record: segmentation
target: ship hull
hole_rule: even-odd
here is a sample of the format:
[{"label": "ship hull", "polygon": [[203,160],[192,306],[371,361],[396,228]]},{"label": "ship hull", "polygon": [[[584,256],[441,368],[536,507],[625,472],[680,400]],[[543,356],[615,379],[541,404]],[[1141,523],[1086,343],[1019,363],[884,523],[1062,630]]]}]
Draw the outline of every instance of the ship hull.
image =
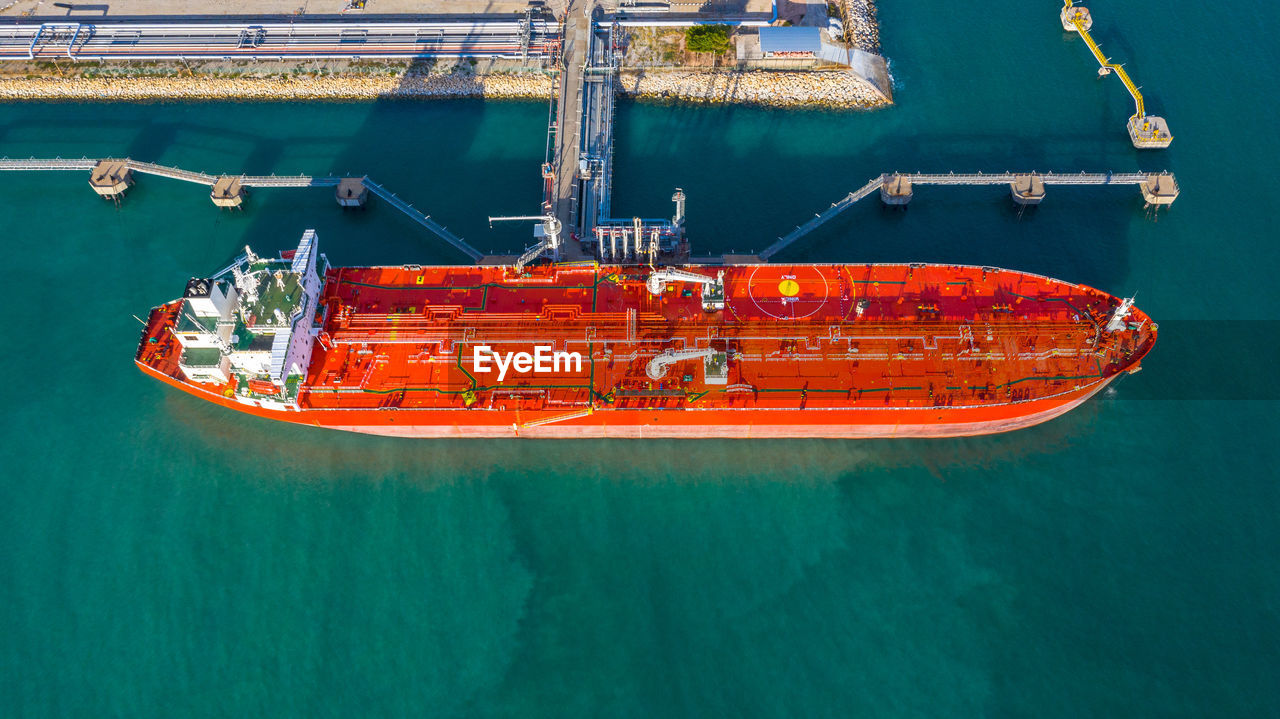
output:
[{"label": "ship hull", "polygon": [[310,426],[374,435],[412,438],[679,439],[783,439],[806,438],[844,439],[961,437],[1001,433],[1030,427],[1053,419],[1079,406],[1116,379],[1112,375],[1055,396],[1020,402],[965,407],[867,408],[758,408],[662,410],[658,409],[611,409],[526,412],[480,409],[279,409],[239,401],[173,378],[138,362],[143,372],[201,399],[262,418]]},{"label": "ship hull", "polygon": [[995,268],[945,265],[735,265],[656,269],[588,264],[527,266],[520,274],[507,267],[402,266],[327,268],[323,282],[310,267],[316,239],[310,232],[289,259],[265,261],[247,254],[216,278],[190,280],[184,297],[152,310],[135,358],[144,372],[204,400],[266,419],[366,434],[421,438],[929,438],[994,434],[1033,426],[1071,411],[1122,374],[1134,371],[1155,342],[1157,326],[1129,300],[1044,276]]}]

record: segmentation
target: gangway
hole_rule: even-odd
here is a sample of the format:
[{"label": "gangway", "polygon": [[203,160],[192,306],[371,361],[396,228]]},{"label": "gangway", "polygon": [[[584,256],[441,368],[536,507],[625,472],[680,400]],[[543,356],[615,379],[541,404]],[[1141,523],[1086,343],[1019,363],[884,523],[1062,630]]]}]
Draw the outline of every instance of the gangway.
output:
[{"label": "gangway", "polygon": [[426,228],[477,262],[482,258],[483,254],[438,223],[434,221],[405,201],[379,184],[365,177],[363,181],[365,186],[372,192],[419,224]]},{"label": "gangway", "polygon": [[885,176],[881,175],[871,180],[862,187],[833,204],[824,212],[816,214],[814,218],[796,228],[790,233],[780,238],[760,254],[761,259],[765,260],[841,213],[858,201],[880,188],[884,181]]},{"label": "gangway", "polygon": [[1163,117],[1146,115],[1144,99],[1141,92],[1122,65],[1109,61],[1089,32],[1093,22],[1088,9],[1074,4],[1073,0],[1064,0],[1064,6],[1060,14],[1064,30],[1077,32],[1082,38],[1100,66],[1099,75],[1104,76],[1113,72],[1119,77],[1135,103],[1135,114],[1129,118],[1127,125],[1134,146],[1140,149],[1169,147],[1173,138]]},{"label": "gangway", "polygon": [[651,272],[646,282],[646,288],[652,295],[662,296],[670,284],[680,282],[702,285],[702,301],[704,310],[710,312],[723,310],[725,306],[724,271],[720,270],[715,277],[705,275],[675,268],[666,268]]}]

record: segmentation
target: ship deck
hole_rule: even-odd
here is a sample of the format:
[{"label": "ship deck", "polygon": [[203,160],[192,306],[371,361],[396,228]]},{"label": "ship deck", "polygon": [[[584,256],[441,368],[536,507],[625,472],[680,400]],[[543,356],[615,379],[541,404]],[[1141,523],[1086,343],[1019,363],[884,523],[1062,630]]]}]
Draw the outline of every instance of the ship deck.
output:
[{"label": "ship deck", "polygon": [[[804,408],[981,406],[1052,397],[1111,376],[1133,365],[1154,341],[1155,327],[1135,309],[1128,329],[1111,334],[1101,329],[1120,301],[1103,292],[1034,275],[988,268],[925,265],[765,265],[724,267],[725,310],[704,312],[700,284],[673,282],[657,297],[645,288],[648,268],[596,266],[536,266],[517,277],[504,267],[415,267],[342,268],[329,273],[318,319],[321,329],[298,401],[302,408],[460,408],[534,411],[583,408]],[[517,372],[513,366],[501,381],[496,367],[474,365],[477,345],[502,353],[535,352],[536,346],[582,354],[581,369],[565,364],[548,372]],[[728,376],[715,383],[701,357],[673,363],[660,380],[651,380],[644,369],[662,351],[709,349],[723,353]],[[688,268],[713,277],[718,267]]]}]

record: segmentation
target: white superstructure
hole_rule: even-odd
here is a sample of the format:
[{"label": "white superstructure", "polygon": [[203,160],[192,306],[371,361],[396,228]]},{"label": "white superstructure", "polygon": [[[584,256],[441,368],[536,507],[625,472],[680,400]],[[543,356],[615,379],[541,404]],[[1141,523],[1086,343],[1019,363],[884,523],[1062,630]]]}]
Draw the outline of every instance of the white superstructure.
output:
[{"label": "white superstructure", "polygon": [[178,365],[189,381],[223,383],[236,376],[236,394],[242,398],[270,397],[291,400],[296,396],[296,386],[306,373],[316,335],[316,314],[327,261],[319,252],[315,231],[307,230],[294,253],[284,253],[280,259],[263,259],[248,249],[229,266],[212,278],[194,278],[189,281],[174,334],[184,348]]}]

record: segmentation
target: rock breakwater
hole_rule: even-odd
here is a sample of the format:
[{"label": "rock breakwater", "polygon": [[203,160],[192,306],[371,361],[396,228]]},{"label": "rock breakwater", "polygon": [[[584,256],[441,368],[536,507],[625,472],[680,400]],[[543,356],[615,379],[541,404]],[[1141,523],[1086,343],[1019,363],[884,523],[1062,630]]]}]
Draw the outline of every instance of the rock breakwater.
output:
[{"label": "rock breakwater", "polygon": [[879,54],[880,50],[879,30],[876,6],[874,0],[842,0],[840,7],[843,11],[846,32],[845,39],[855,47],[874,53]]},{"label": "rock breakwater", "polygon": [[[291,74],[244,76],[208,74],[180,75],[161,71],[144,74],[115,74],[107,76],[74,75],[63,77],[35,74],[0,78],[0,100],[138,101],[143,100],[212,100],[227,99],[264,101],[361,100],[385,98],[428,98],[477,97],[493,99],[549,99],[552,87],[551,76],[540,72],[476,74],[467,73],[377,74]],[[820,106],[844,108],[869,108],[888,104],[884,96],[857,75],[842,71],[706,70],[623,71],[619,86],[624,94],[638,97],[684,101],[751,104],[783,107]]]},{"label": "rock breakwater", "polygon": [[458,97],[509,98],[549,98],[552,86],[550,77],[540,73],[478,75],[458,74],[387,75],[300,75],[231,77],[211,75],[178,76],[164,75],[92,77],[81,76],[63,77],[33,76],[0,78],[0,100],[87,100],[126,101],[160,99],[189,100],[222,99],[266,100],[339,100],[350,99]]},{"label": "rock breakwater", "polygon": [[860,77],[848,71],[721,71],[623,71],[620,85],[625,94],[643,98],[664,98],[673,100],[749,104],[780,107],[816,106],[839,108],[873,108],[889,104],[884,95]]}]

